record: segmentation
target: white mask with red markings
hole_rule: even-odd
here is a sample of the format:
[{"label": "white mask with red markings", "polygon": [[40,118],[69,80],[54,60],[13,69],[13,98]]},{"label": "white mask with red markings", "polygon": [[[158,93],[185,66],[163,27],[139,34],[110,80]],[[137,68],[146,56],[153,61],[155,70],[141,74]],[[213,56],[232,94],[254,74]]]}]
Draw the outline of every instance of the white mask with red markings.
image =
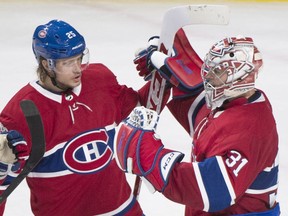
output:
[{"label": "white mask with red markings", "polygon": [[201,71],[202,78],[204,82],[204,86],[206,94],[205,97],[208,108],[214,109],[222,105],[225,100],[230,98],[234,98],[239,96],[254,88],[256,79],[259,71],[262,66],[262,58],[260,53],[256,47],[254,46],[253,39],[248,37],[233,37],[229,38],[226,38],[214,44],[207,54],[204,60]]}]

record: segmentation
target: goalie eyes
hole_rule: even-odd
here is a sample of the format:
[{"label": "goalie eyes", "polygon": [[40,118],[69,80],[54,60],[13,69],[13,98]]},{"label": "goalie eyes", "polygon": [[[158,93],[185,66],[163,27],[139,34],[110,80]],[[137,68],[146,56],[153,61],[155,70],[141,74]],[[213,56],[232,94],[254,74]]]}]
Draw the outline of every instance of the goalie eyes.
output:
[{"label": "goalie eyes", "polygon": [[214,74],[218,76],[222,74],[223,72],[224,71],[219,68],[214,68],[213,71]]}]

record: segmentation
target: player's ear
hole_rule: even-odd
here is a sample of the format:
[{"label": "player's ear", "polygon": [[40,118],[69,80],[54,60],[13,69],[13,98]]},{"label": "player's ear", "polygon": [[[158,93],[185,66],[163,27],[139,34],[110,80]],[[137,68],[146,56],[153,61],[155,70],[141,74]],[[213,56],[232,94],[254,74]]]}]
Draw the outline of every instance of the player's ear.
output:
[{"label": "player's ear", "polygon": [[42,59],[41,62],[42,65],[46,71],[50,71],[48,64],[48,61],[46,59]]}]

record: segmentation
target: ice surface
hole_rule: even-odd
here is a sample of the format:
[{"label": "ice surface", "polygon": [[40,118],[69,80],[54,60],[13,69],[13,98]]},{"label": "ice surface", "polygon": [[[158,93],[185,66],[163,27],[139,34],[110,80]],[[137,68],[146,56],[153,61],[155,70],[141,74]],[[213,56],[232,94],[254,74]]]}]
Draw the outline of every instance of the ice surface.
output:
[{"label": "ice surface", "polygon": [[[162,17],[165,11],[171,7],[190,3],[186,1],[147,1],[80,1],[30,1],[10,1],[0,0],[0,25],[1,29],[0,38],[0,58],[1,88],[0,110],[18,89],[29,81],[36,78],[36,64],[31,47],[31,37],[36,26],[47,22],[52,19],[62,19],[71,24],[84,35],[91,54],[91,62],[101,62],[108,66],[118,77],[119,83],[124,83],[136,89],[142,86],[144,82],[136,73],[132,60],[134,56],[134,51],[139,47],[144,46],[149,36],[158,35],[160,31]],[[257,86],[266,92],[273,106],[275,116],[278,126],[280,141],[280,182],[278,199],[282,208],[282,215],[288,215],[288,159],[286,155],[288,150],[287,143],[287,112],[288,108],[286,82],[288,78],[287,68],[288,60],[288,17],[287,13],[288,3],[277,3],[229,3],[231,10],[231,23],[227,26],[193,26],[185,29],[190,36],[193,44],[202,58],[213,43],[226,36],[244,35],[253,37],[256,44],[262,52],[264,59],[264,69],[259,77]],[[158,131],[162,139],[167,146],[178,149],[186,153],[185,161],[189,158],[191,141],[189,137],[168,112],[164,109]],[[143,185],[140,197],[140,201],[147,216],[176,216],[183,215],[184,207],[168,200],[159,193],[151,195]],[[29,204],[29,191],[24,181],[8,199],[5,216],[27,216],[32,215]],[[133,184],[134,176],[128,175],[129,181]],[[221,4],[221,1],[210,1],[214,4]],[[198,5],[202,1],[193,1]]]}]

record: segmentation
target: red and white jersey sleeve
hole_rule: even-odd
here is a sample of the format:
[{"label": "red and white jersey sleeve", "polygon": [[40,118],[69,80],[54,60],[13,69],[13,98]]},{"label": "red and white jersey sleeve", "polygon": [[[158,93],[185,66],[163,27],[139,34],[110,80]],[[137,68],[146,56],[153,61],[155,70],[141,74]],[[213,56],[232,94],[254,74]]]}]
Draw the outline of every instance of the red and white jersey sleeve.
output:
[{"label": "red and white jersey sleeve", "polygon": [[278,183],[278,136],[275,122],[270,104],[263,92],[257,91],[251,100],[240,98],[226,104],[223,107],[212,112],[206,108],[204,98],[201,94],[196,98],[174,101],[172,100],[168,106],[172,113],[185,128],[193,137],[192,163],[183,162],[177,165],[173,171],[167,187],[164,192],[164,195],[175,201],[186,205],[186,215],[231,215],[242,214],[252,212],[264,212],[274,207],[277,203],[276,198]]}]

